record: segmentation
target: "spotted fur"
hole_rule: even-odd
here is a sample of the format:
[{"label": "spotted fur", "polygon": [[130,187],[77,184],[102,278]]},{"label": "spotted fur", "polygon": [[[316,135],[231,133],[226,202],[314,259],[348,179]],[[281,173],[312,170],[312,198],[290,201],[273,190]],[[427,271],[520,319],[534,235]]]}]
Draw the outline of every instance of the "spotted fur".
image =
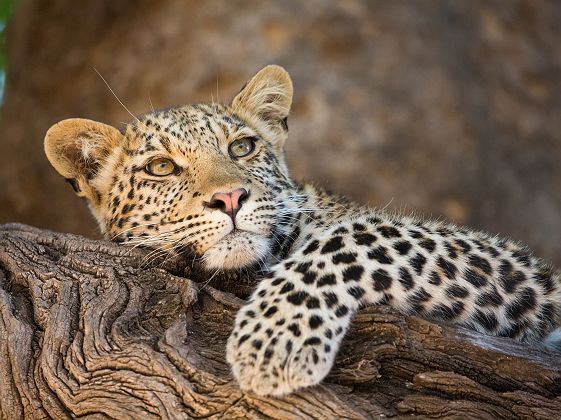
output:
[{"label": "spotted fur", "polygon": [[[289,77],[281,67],[269,66],[255,75],[229,105],[207,104],[186,106],[148,114],[128,125],[123,134],[109,126],[86,120],[66,120],[50,128],[45,140],[46,153],[54,167],[71,182],[78,194],[86,198],[106,237],[119,241],[182,254],[201,262],[208,271],[256,268],[264,277],[246,305],[239,311],[227,348],[227,359],[241,388],[263,395],[282,395],[319,382],[329,372],[340,343],[356,311],[364,304],[388,304],[404,312],[444,323],[467,327],[480,332],[553,347],[560,343],[561,293],[560,272],[531,254],[529,250],[518,243],[443,222],[426,221],[395,215],[357,205],[310,185],[298,185],[290,178],[282,155],[293,88]],[[249,193],[234,214],[208,204],[216,194],[241,188]],[[153,176],[146,168],[157,157],[173,162],[173,171],[165,176]],[[229,146],[238,139],[249,139],[255,147],[249,155],[238,158],[229,153]]]}]

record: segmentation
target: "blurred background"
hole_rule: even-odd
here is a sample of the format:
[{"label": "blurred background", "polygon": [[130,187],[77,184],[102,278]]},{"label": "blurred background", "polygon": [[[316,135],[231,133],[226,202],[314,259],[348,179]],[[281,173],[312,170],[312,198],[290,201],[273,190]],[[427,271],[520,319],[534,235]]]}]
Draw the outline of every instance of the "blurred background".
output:
[{"label": "blurred background", "polygon": [[295,178],[315,181],[369,205],[443,218],[524,241],[549,260],[561,265],[561,2],[555,0],[357,1],[166,0],[16,1],[11,14],[12,0],[0,0],[0,20],[10,16],[5,32],[6,79],[0,126],[0,223],[19,221],[46,228],[98,237],[96,227],[85,206],[45,160],[42,143],[45,132],[53,123],[68,117],[84,117],[118,125],[131,119],[93,69],[98,69],[128,108],[138,114],[175,104],[215,100],[228,101],[251,75],[268,63],[284,65],[293,77],[295,93],[287,155]]}]

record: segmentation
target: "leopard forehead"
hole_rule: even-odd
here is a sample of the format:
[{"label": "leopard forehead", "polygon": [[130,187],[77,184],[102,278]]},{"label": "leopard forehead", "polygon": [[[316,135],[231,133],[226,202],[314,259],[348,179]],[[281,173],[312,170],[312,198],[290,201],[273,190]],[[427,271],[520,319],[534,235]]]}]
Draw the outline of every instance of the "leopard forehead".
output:
[{"label": "leopard forehead", "polygon": [[226,106],[218,104],[198,104],[162,110],[144,115],[132,123],[127,125],[124,131],[125,143],[125,151],[130,156],[140,156],[154,152],[165,152],[189,158],[193,155],[206,149],[214,152],[226,143],[240,137],[260,137],[260,133],[248,123],[244,121]]}]

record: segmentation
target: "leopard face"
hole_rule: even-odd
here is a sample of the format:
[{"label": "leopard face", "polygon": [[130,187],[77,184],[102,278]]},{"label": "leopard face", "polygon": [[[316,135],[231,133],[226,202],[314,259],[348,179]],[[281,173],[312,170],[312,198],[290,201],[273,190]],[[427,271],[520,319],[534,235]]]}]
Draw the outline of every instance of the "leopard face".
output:
[{"label": "leopard face", "polygon": [[253,77],[229,105],[210,104],[190,105],[147,114],[127,126],[123,133],[112,127],[88,120],[70,119],[54,125],[47,134],[45,141],[46,153],[53,166],[74,185],[78,195],[85,197],[104,234],[107,238],[164,252],[181,252],[200,260],[207,269],[236,269],[267,263],[288,239],[298,202],[298,191],[289,177],[283,154],[283,146],[287,136],[286,120],[292,98],[292,85],[288,74],[280,67],[268,66]]}]

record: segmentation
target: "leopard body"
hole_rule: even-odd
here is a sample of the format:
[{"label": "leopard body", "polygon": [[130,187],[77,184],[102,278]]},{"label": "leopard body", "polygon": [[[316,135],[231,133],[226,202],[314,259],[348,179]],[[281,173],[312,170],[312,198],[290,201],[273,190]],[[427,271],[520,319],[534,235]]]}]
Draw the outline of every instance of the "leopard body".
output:
[{"label": "leopard body", "polygon": [[54,167],[73,184],[78,195],[84,196],[106,237],[124,243],[147,246],[162,252],[185,254],[209,271],[254,269],[264,277],[236,318],[233,332],[227,344],[227,359],[241,388],[263,395],[282,395],[319,382],[329,372],[340,343],[357,309],[366,304],[389,304],[402,312],[444,323],[465,327],[490,335],[509,337],[527,343],[559,344],[561,317],[561,273],[516,242],[440,221],[429,221],[368,208],[309,185],[299,185],[290,178],[283,153],[293,86],[287,73],[279,66],[268,66],[255,75],[229,105],[213,104],[190,105],[147,114],[128,125],[123,133],[102,123],[78,119],[66,120],[51,127],[45,141],[46,153]]}]

